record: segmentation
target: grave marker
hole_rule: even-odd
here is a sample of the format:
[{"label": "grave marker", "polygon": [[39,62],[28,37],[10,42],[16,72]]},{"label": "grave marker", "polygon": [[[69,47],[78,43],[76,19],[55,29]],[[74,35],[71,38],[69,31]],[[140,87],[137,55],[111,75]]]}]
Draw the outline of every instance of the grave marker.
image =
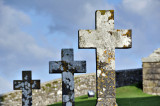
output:
[{"label": "grave marker", "polygon": [[62,73],[62,98],[63,106],[73,106],[75,105],[74,100],[74,73],[85,73],[86,71],[86,61],[74,61],[73,49],[62,49],[61,52],[61,61],[50,61],[49,64],[49,72],[50,74],[55,73]]},{"label": "grave marker", "polygon": [[97,106],[114,106],[116,105],[115,92],[115,48],[118,49],[123,48],[123,49],[127,48],[131,48],[131,30],[115,30],[114,27],[114,10],[97,10],[96,13],[96,30],[79,30],[79,48],[97,49],[96,50],[96,59],[97,70],[96,74],[97,98]]},{"label": "grave marker", "polygon": [[14,80],[13,83],[14,84],[13,87],[14,90],[22,90],[22,106],[32,106],[32,89],[40,89],[40,80],[32,80],[32,78],[31,71],[22,71],[22,80]]}]

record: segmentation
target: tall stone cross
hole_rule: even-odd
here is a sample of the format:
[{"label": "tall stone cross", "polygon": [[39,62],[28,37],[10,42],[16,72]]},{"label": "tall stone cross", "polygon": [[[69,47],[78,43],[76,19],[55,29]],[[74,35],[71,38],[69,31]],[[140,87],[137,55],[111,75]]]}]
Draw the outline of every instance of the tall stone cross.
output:
[{"label": "tall stone cross", "polygon": [[32,89],[40,89],[40,80],[32,80],[31,71],[22,71],[22,80],[14,80],[13,83],[14,83],[13,88],[15,90],[22,90],[22,106],[32,106]]},{"label": "tall stone cross", "polygon": [[123,49],[127,48],[131,48],[131,30],[115,30],[114,27],[114,10],[97,10],[96,13],[96,30],[79,30],[79,48],[92,48],[96,49],[96,63],[97,67],[96,76],[97,96],[97,106],[114,106],[116,105],[115,92],[115,48],[118,49],[122,48]]},{"label": "tall stone cross", "polygon": [[85,73],[86,71],[86,61],[74,61],[73,50],[74,49],[62,49],[61,52],[61,61],[50,61],[49,64],[49,72],[50,74],[55,73],[62,73],[62,98],[63,106],[73,106],[75,105],[74,100],[74,73]]}]

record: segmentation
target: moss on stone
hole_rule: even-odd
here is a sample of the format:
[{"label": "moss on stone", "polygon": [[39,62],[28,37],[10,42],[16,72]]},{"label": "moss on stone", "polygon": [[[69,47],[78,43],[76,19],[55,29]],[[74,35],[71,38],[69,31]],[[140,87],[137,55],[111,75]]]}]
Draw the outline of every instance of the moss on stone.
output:
[{"label": "moss on stone", "polygon": [[75,81],[75,83],[79,83],[80,81],[80,79],[76,78]]},{"label": "moss on stone", "polygon": [[46,87],[42,86],[42,90],[45,90],[45,88]]},{"label": "moss on stone", "polygon": [[9,94],[11,98],[15,98],[17,96],[13,93]]},{"label": "moss on stone", "polygon": [[85,30],[89,33],[91,33],[91,30]]},{"label": "moss on stone", "polygon": [[4,99],[8,97],[7,95],[2,95],[4,96],[0,96],[0,101],[4,102],[2,101],[6,100]]},{"label": "moss on stone", "polygon": [[49,83],[45,85],[47,86],[45,87],[51,87],[51,84]]},{"label": "moss on stone", "polygon": [[3,96],[1,98],[0,96],[0,101],[3,102],[5,100]]},{"label": "moss on stone", "polygon": [[55,81],[51,83],[54,85],[58,83],[58,82],[59,81]]},{"label": "moss on stone", "polygon": [[107,10],[97,10],[101,12],[101,15],[105,15],[106,11]]},{"label": "moss on stone", "polygon": [[52,88],[57,88],[57,86],[53,86]]},{"label": "moss on stone", "polygon": [[49,89],[48,92],[51,92],[52,90],[53,89]]},{"label": "moss on stone", "polygon": [[111,16],[107,19],[110,20],[112,20],[110,19],[114,20],[114,10],[110,10]]},{"label": "moss on stone", "polygon": [[80,77],[75,77],[74,80],[76,80]]},{"label": "moss on stone", "polygon": [[80,80],[79,78],[78,82],[82,81]]},{"label": "moss on stone", "polygon": [[128,36],[126,37],[131,37],[131,30],[128,30],[126,34]]}]

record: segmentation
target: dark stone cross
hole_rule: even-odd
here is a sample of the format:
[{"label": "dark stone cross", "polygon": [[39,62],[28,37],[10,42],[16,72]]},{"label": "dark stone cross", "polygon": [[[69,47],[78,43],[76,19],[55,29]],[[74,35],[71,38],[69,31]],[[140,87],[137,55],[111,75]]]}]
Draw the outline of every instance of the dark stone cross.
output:
[{"label": "dark stone cross", "polygon": [[22,106],[32,106],[32,89],[40,89],[40,80],[32,80],[32,78],[31,71],[22,71],[22,80],[14,80],[13,83],[14,84],[13,87],[14,90],[22,90]]},{"label": "dark stone cross", "polygon": [[63,106],[73,106],[75,105],[74,100],[74,73],[85,73],[86,71],[86,61],[74,61],[73,50],[74,49],[62,49],[61,52],[61,61],[50,61],[49,64],[49,72],[50,74],[55,73],[62,73],[62,98]]},{"label": "dark stone cross", "polygon": [[127,48],[131,48],[131,30],[115,30],[114,27],[114,10],[97,10],[96,13],[96,30],[79,30],[79,48],[89,48],[96,49],[96,54],[97,58],[96,62],[97,68],[96,74],[97,102],[97,106],[116,106],[115,91],[115,48],[117,49],[121,48],[123,49]]}]

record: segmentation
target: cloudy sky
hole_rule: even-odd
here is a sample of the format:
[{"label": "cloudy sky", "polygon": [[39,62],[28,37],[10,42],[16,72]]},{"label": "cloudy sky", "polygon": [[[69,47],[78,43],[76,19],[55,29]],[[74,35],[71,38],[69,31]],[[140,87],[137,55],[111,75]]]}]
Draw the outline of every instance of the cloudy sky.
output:
[{"label": "cloudy sky", "polygon": [[5,93],[9,91],[13,91],[13,80],[22,80],[22,70],[32,70],[32,79],[39,79],[43,82],[49,81],[57,78],[61,78],[61,74],[49,74],[49,61],[60,61],[61,57],[61,48],[74,48],[74,60],[87,60],[87,73],[91,73],[96,72],[95,53],[95,49],[78,49],[78,29],[95,29],[95,10],[114,10],[115,29],[132,29],[132,49],[124,49],[116,50],[116,70],[123,69],[138,68],[142,67],[141,57],[146,57],[152,53],[156,49],[160,47],[160,37],[159,33],[160,23],[160,1],[158,0],[137,0],[0,0],[0,93]]}]

